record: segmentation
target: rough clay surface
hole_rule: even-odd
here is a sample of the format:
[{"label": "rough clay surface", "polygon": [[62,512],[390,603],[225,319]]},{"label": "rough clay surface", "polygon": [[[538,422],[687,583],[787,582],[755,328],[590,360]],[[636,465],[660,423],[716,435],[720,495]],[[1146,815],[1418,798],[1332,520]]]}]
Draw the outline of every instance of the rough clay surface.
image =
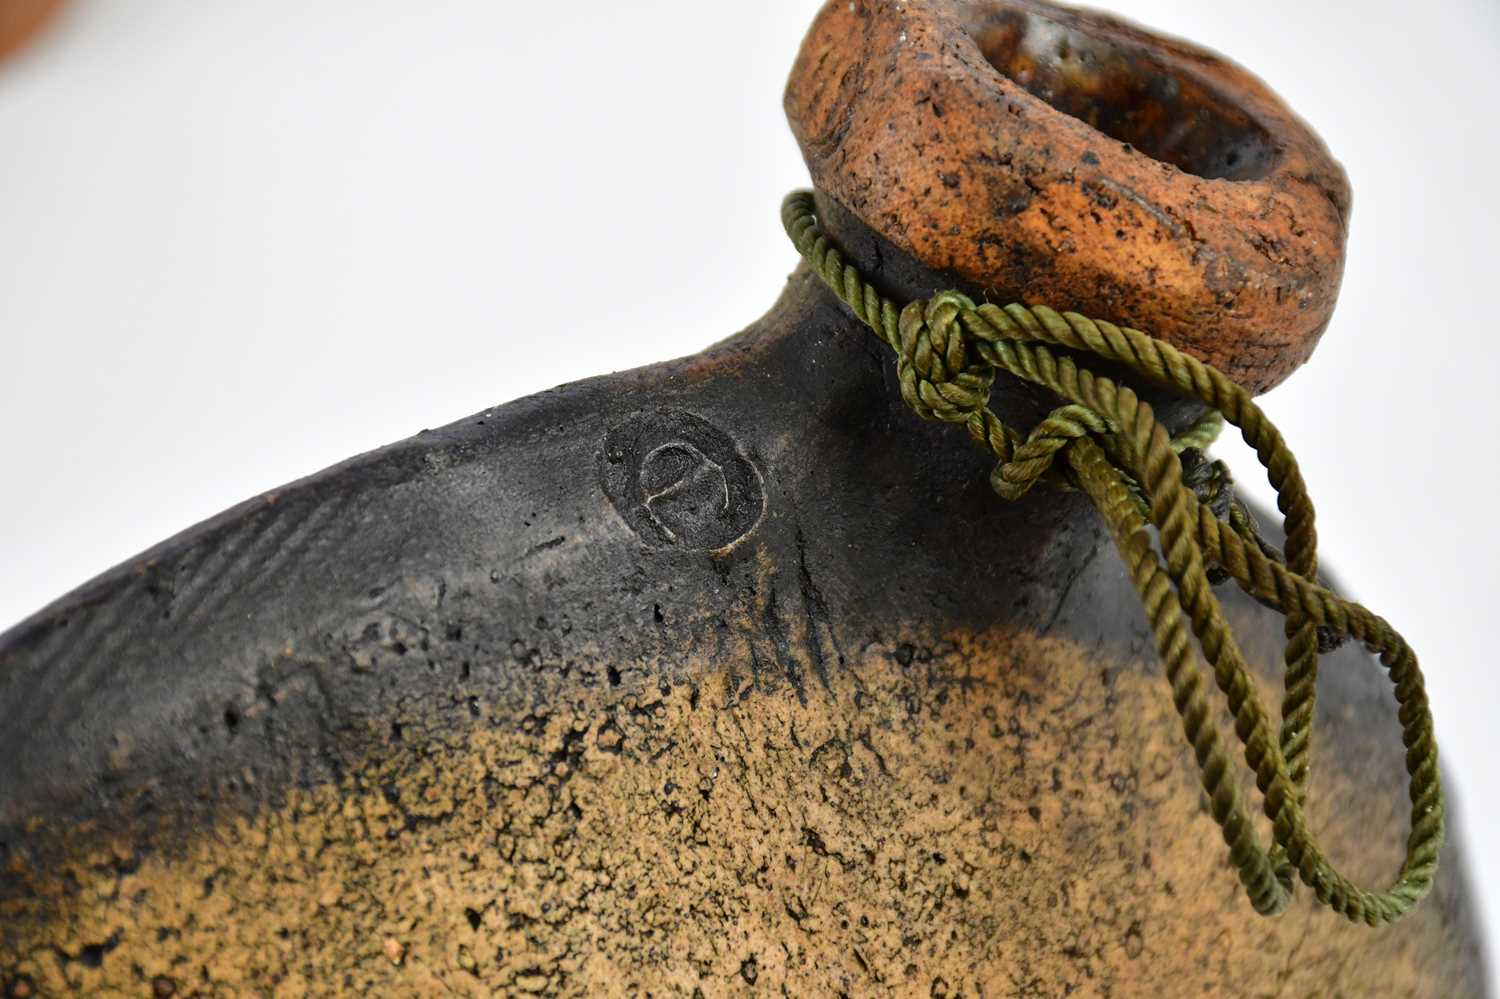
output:
[{"label": "rough clay surface", "polygon": [[[1457,847],[1449,846],[1434,896],[1409,920],[1382,932],[1348,925],[1302,900],[1276,921],[1250,913],[1208,815],[1137,601],[1099,524],[1075,494],[1000,504],[965,439],[901,411],[881,356],[805,270],[767,320],[704,356],[528,399],[361,458],[251,502],[128,563],[0,638],[0,710],[19,723],[0,732],[0,996],[766,995],[1480,997],[1483,971]],[[1393,872],[1405,827],[1401,751],[1388,693],[1368,656],[1345,649],[1326,663],[1313,795],[1315,823],[1354,875],[1379,882]],[[1273,695],[1279,619],[1234,599],[1230,611]],[[613,456],[638,462],[646,520],[625,518],[609,497]],[[713,471],[726,440],[753,473]],[[667,450],[637,427],[652,417],[680,440]],[[641,454],[607,444],[622,425]],[[748,532],[724,546],[715,522]]]},{"label": "rough clay surface", "polygon": [[[986,461],[952,428],[920,424],[900,405],[888,357],[804,267],[767,318],[701,356],[545,392],[382,449],[252,500],[125,563],[0,636],[0,996],[915,995],[1009,997],[1483,997],[1485,974],[1458,845],[1449,844],[1433,896],[1409,919],[1379,932],[1347,924],[1301,899],[1275,921],[1253,915],[1227,865],[1135,596],[1097,519],[1078,495],[1042,493],[1005,505],[988,490]],[[819,186],[824,226],[881,288],[907,298],[953,282],[1133,323],[1173,339],[1256,389],[1274,384],[1310,352],[1338,285],[1347,194],[1336,166],[1257,82],[1197,51],[1035,5],[837,1],[818,18],[794,73],[786,104]],[[1382,884],[1394,872],[1405,827],[1402,751],[1388,691],[1368,655],[1346,648],[1325,661],[1311,803],[1314,826],[1355,879]],[[977,46],[1041,90],[1015,13],[1049,11],[1082,32],[1060,36],[1102,61],[1098,102],[1064,78],[1050,98],[1212,178],[1136,153],[1006,81]],[[1281,621],[1231,593],[1228,612],[1274,697]],[[1141,103],[1131,71],[1087,36],[1150,47],[1164,63]],[[1047,402],[1001,378],[993,405],[1009,421],[1028,426]],[[1179,137],[1158,106],[1207,113]],[[1157,411],[1173,426],[1195,414],[1166,402]],[[1116,121],[1115,87],[1136,103]]]},{"label": "rough clay surface", "polygon": [[[1414,921],[1381,933],[1343,924],[1303,903],[1274,923],[1249,913],[1203,809],[1156,664],[1038,636],[866,640],[827,684],[805,683],[830,636],[793,625],[783,651],[764,630],[770,594],[788,602],[782,612],[824,626],[805,591],[774,577],[798,568],[766,566],[759,597],[744,593],[729,636],[711,658],[665,656],[613,684],[555,622],[518,630],[520,677],[503,698],[480,694],[476,712],[412,703],[365,736],[383,746],[336,784],[298,792],[254,816],[225,815],[177,852],[142,856],[127,838],[103,841],[36,880],[39,895],[0,907],[7,930],[0,960],[48,996],[72,987],[91,995],[811,994],[974,996],[1474,996],[1463,974],[1469,944],[1445,933],[1451,881]],[[1367,877],[1388,874],[1402,817],[1398,779],[1356,785],[1341,766],[1325,766],[1316,801],[1337,854],[1383,861],[1358,865]],[[465,690],[457,675],[473,644],[420,638],[444,616],[433,606],[414,634],[406,617],[380,620],[380,649],[408,638],[418,647],[380,667],[391,681],[433,663]],[[1339,743],[1345,753],[1390,743],[1393,723]]]},{"label": "rough clay surface", "polygon": [[1262,82],[1218,55],[1102,16],[1025,0],[828,0],[805,40],[786,89],[785,107],[815,184],[891,242],[969,291],[993,301],[1048,305],[1139,327],[1213,364],[1253,391],[1270,389],[1309,357],[1332,313],[1341,277],[1350,198],[1346,177],[1322,143]]}]

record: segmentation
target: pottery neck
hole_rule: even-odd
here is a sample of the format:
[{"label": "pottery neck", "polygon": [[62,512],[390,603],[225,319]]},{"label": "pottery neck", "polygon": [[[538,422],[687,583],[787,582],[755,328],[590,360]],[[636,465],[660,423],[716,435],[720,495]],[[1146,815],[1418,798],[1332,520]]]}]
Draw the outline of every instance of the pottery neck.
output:
[{"label": "pottery neck", "polygon": [[[842,253],[881,293],[900,303],[922,299],[944,290],[957,289],[980,301],[986,300],[984,293],[959,275],[934,270],[892,243],[820,190],[816,194],[820,226]],[[801,308],[784,300],[774,315],[791,316],[790,322],[772,322],[752,335],[790,338],[798,345],[793,351],[777,350],[767,353],[764,363],[773,368],[809,363],[803,351],[819,352],[829,349],[823,336],[829,323],[843,323],[867,336],[870,347],[879,349],[882,363],[894,363],[876,335],[861,323],[827,287],[809,273],[805,288],[789,290],[792,298]],[[1064,403],[1049,391],[1000,371],[996,376],[990,407],[1002,420],[1024,430]],[[1205,410],[1201,404],[1144,383],[1115,366],[1091,356],[1078,359],[1084,368],[1129,383],[1154,409],[1166,427],[1175,432],[1197,420]],[[888,395],[891,408],[905,410],[893,379],[878,389]],[[972,446],[963,433],[948,434],[956,448]],[[852,374],[862,391],[869,389],[868,375]],[[845,362],[833,357],[824,359],[822,370]],[[818,307],[810,313],[802,309],[814,302]],[[916,419],[912,413],[904,412],[905,418]]]}]

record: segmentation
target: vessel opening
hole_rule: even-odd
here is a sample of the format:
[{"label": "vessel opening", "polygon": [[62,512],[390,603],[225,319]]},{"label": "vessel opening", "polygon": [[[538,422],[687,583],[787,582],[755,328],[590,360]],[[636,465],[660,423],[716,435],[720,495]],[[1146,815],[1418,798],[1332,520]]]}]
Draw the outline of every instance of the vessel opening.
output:
[{"label": "vessel opening", "polygon": [[1205,179],[1252,180],[1270,172],[1276,151],[1265,129],[1208,85],[1163,63],[1147,49],[1122,38],[1107,38],[1060,20],[1025,11],[984,9],[981,5],[970,31],[983,55],[996,70],[1054,108],[1147,155]]}]

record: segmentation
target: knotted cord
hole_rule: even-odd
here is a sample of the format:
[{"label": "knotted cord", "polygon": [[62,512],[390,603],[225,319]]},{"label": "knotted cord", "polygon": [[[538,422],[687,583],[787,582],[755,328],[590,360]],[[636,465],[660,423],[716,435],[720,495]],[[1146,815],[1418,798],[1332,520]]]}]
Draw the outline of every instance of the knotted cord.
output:
[{"label": "knotted cord", "polygon": [[[1246,392],[1222,372],[1140,331],[1041,306],[980,304],[949,290],[902,306],[882,295],[819,231],[812,192],[790,194],[782,205],[782,222],[799,252],[830,289],[896,352],[901,397],[920,418],[959,424],[997,459],[990,484],[1006,500],[1018,499],[1038,483],[1083,489],[1109,526],[1144,608],[1216,822],[1252,905],[1262,915],[1276,914],[1288,907],[1297,875],[1330,909],[1373,926],[1392,922],[1411,910],[1430,891],[1443,837],[1443,802],[1433,722],[1417,657],[1387,621],[1318,582],[1314,509],[1297,466],[1281,435]],[[1379,656],[1395,691],[1409,777],[1410,829],[1399,877],[1385,892],[1362,888],[1338,873],[1308,828],[1306,806],[1319,654],[1349,637]],[[1247,594],[1286,616],[1285,679],[1278,738],[1212,587],[1215,579],[1233,579]],[[1284,554],[1262,540],[1247,509],[1234,496],[1226,468],[1201,456],[1223,422],[1233,424],[1256,453],[1277,495],[1286,537]],[[1175,440],[1130,387],[1089,371],[1055,348],[1097,357],[1204,403],[1210,415]],[[1233,774],[1234,763],[1214,718],[1190,633],[1196,639],[1234,718],[1234,727],[1273,829],[1271,847],[1263,848]],[[1000,370],[1046,388],[1063,402],[1025,435],[1001,421],[988,406],[994,379]],[[1158,529],[1160,554],[1153,543],[1149,526]]]}]

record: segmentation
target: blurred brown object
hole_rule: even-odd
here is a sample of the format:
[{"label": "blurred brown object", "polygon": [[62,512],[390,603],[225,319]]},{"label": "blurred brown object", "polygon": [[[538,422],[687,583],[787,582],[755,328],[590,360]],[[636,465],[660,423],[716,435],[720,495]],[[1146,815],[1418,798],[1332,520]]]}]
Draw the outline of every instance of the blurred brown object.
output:
[{"label": "blurred brown object", "polygon": [[0,0],[0,60],[4,60],[29,40],[49,21],[61,5],[62,0]]}]

